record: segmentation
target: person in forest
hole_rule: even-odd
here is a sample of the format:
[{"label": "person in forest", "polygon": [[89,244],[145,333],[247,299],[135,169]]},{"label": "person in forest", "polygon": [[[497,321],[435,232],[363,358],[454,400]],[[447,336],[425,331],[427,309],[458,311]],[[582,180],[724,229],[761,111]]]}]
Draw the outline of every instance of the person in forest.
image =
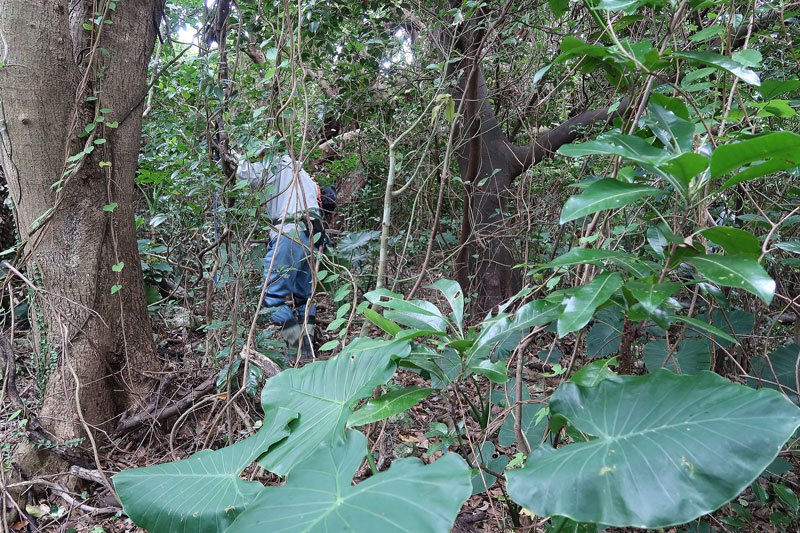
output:
[{"label": "person in forest", "polygon": [[[279,326],[281,336],[287,345],[289,355],[300,353],[300,360],[313,357],[313,341],[316,318],[315,304],[311,301],[314,266],[314,248],[321,247],[325,239],[321,221],[321,198],[319,186],[301,166],[287,154],[272,161],[267,161],[262,152],[255,162],[240,158],[237,170],[237,177],[248,180],[253,187],[268,187],[267,211],[272,223],[269,242],[265,258],[265,280],[266,286],[264,305],[275,310],[271,314],[272,321]],[[295,306],[294,310],[285,302],[288,296],[292,297]]]}]

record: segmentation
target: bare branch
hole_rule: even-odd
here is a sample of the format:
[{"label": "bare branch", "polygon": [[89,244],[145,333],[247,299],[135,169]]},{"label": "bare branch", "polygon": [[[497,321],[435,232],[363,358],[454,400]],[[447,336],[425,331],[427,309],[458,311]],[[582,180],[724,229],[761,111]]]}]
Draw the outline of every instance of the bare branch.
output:
[{"label": "bare branch", "polygon": [[631,101],[630,97],[625,97],[613,112],[609,112],[611,106],[592,110],[586,111],[566,121],[554,129],[538,137],[529,146],[510,146],[516,160],[516,166],[512,175],[519,175],[530,167],[538,163],[546,157],[553,155],[560,147],[573,141],[580,135],[582,129],[597,123],[606,123],[627,112]]}]

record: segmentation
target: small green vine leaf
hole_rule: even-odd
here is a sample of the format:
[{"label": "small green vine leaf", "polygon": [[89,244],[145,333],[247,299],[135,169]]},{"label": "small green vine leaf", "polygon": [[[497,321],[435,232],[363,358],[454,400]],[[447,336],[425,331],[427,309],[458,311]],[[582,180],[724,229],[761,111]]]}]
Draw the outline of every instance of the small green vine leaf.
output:
[{"label": "small green vine leaf", "polygon": [[114,272],[121,272],[124,267],[125,262],[121,261],[120,262],[116,264],[111,267]]}]

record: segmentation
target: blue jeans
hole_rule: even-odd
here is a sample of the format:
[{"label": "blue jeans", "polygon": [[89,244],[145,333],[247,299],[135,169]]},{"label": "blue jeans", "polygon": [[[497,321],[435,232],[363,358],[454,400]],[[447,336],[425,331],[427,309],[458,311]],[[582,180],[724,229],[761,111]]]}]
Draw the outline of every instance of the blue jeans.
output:
[{"label": "blue jeans", "polygon": [[[281,236],[275,236],[269,243],[265,259],[265,278],[267,285],[264,303],[267,307],[278,307],[271,315],[272,320],[277,324],[281,325],[292,319],[297,318],[292,310],[285,302],[285,296],[293,295],[298,318],[302,321],[305,315],[306,307],[311,296],[313,255],[309,243],[309,237],[300,228],[286,232]],[[315,317],[315,305],[311,303],[309,309],[309,318]],[[267,273],[274,256],[274,261],[271,272]]]}]

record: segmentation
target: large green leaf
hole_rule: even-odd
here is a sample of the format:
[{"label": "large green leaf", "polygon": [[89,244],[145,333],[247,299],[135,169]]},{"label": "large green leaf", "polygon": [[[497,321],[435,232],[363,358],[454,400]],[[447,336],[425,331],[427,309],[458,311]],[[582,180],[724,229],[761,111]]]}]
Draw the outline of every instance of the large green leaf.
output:
[{"label": "large green leaf", "polygon": [[616,11],[623,10],[628,14],[632,13],[641,6],[647,4],[649,0],[602,0],[595,8],[611,11]]},{"label": "large green leaf", "polygon": [[457,351],[451,348],[447,348],[443,350],[439,351],[424,345],[414,345],[408,357],[400,361],[400,365],[408,367],[420,369],[429,373],[432,387],[437,388],[442,388],[446,386],[459,376],[462,370],[462,361]]},{"label": "large green leaf", "polygon": [[[491,319],[488,323],[484,321],[484,326],[474,343],[466,351],[465,360],[468,365],[472,365],[489,356],[491,352],[513,335],[518,334],[532,327],[540,326],[557,319],[561,311],[561,305],[543,300],[536,300],[523,305],[512,317],[504,316]],[[520,335],[517,340],[522,340]]]},{"label": "large green leaf", "polygon": [[775,247],[796,254],[800,254],[800,241],[790,241],[778,243],[773,244]]},{"label": "large green leaf", "polygon": [[559,337],[580,329],[588,323],[597,307],[606,302],[622,284],[622,276],[617,273],[605,273],[597,276],[589,283],[579,288],[572,297],[568,299],[565,308],[558,320],[557,327]]},{"label": "large green leaf", "polygon": [[617,357],[611,357],[613,358],[594,361],[584,366],[570,377],[570,381],[582,386],[594,386],[607,379],[614,379],[617,375],[615,372],[611,371],[609,367],[618,365]]},{"label": "large green leaf", "polygon": [[773,352],[766,357],[759,355],[751,359],[752,373],[755,379],[748,377],[748,385],[755,387],[766,387],[787,392],[791,400],[796,402],[799,400],[800,390],[798,386],[798,359],[800,359],[800,346],[796,344],[789,344]]},{"label": "large green leaf", "polygon": [[761,82],[758,75],[753,71],[748,69],[740,63],[732,59],[722,55],[710,52],[690,51],[678,51],[671,54],[674,57],[687,59],[697,64],[705,64],[713,66],[726,71],[734,75],[750,85],[759,86]]},{"label": "large green leaf", "polygon": [[607,260],[609,264],[620,268],[635,277],[646,277],[658,271],[657,264],[636,256],[622,256],[618,257],[612,257]]},{"label": "large green leaf", "polygon": [[800,165],[800,135],[785,131],[763,135],[734,143],[725,144],[715,149],[711,158],[711,178],[722,176],[751,163],[752,165],[742,170],[724,183],[722,189],[744,181]]},{"label": "large green leaf", "polygon": [[[530,448],[536,448],[541,442],[547,428],[547,416],[538,417],[539,412],[544,407],[540,404],[526,403],[522,405],[522,415],[520,426]],[[517,439],[514,426],[517,413],[517,409],[512,409],[502,425],[498,435],[498,442],[500,446],[508,447],[514,445]],[[505,408],[514,406],[516,395],[516,386],[514,381],[509,381],[506,385],[504,390],[496,391],[495,400],[498,405]],[[524,383],[521,389],[521,401],[531,400],[530,392]]]},{"label": "large green leaf", "polygon": [[351,414],[348,420],[347,425],[351,427],[355,427],[385,419],[395,414],[403,412],[431,394],[433,389],[425,388],[414,386],[411,386],[392,391],[366,403],[365,405]]},{"label": "large green leaf", "polygon": [[384,331],[393,336],[403,331],[403,328],[390,320],[389,320],[370,308],[364,309],[364,314],[367,319]]},{"label": "large green leaf", "polygon": [[352,478],[367,452],[367,439],[358,431],[349,431],[346,440],[332,445],[324,444],[312,455],[295,468],[284,486],[265,487],[248,510],[238,517],[226,533],[263,532],[329,532],[333,531],[376,532],[414,531],[449,532],[463,503],[471,494],[470,470],[462,458],[454,453],[446,454],[427,467],[417,458],[395,460],[388,471],[379,473],[352,487]]},{"label": "large green leaf", "polygon": [[739,309],[728,311],[720,309],[715,309],[710,320],[708,313],[703,313],[696,316],[694,321],[688,321],[695,328],[690,328],[686,334],[687,338],[701,336],[698,330],[713,334],[711,337],[715,343],[722,347],[726,348],[739,341],[735,339],[752,334],[755,322],[755,317],[752,313]]},{"label": "large green leaf", "polygon": [[228,527],[261,492],[264,486],[257,482],[249,482],[239,479],[239,474],[254,460],[271,446],[289,434],[288,424],[296,415],[287,409],[276,409],[267,424],[255,435],[217,451],[204,450],[187,459],[148,467],[122,471],[113,477],[114,485],[123,503],[125,512],[137,525],[154,533],[216,533]]},{"label": "large green leaf", "polygon": [[549,4],[552,12],[555,18],[558,19],[568,10],[569,0],[549,0]]},{"label": "large green leaf", "polygon": [[600,359],[617,352],[620,349],[623,323],[623,314],[621,309],[615,305],[604,309],[597,312],[594,317],[594,323],[589,332],[586,338],[586,342],[587,356],[591,359]]},{"label": "large green leaf", "polygon": [[690,338],[682,341],[679,345],[677,350],[668,358],[669,353],[665,339],[656,339],[643,346],[643,359],[646,366],[651,372],[663,367],[673,372],[684,374],[696,374],[703,370],[709,370],[711,363],[710,343],[703,339]]},{"label": "large green leaf", "polygon": [[[299,413],[299,421],[288,438],[273,448],[259,460],[259,465],[279,475],[286,475],[299,463],[316,451],[320,444],[342,436],[352,408],[358,400],[372,394],[375,387],[387,382],[395,372],[391,351],[359,351],[348,347],[335,358],[306,365],[299,369],[289,369],[268,380],[262,392],[261,399],[266,421],[271,419],[279,408],[286,408]],[[387,346],[399,348],[407,343],[388,342]]]},{"label": "large green leaf", "polygon": [[592,183],[581,195],[569,197],[563,208],[559,219],[562,224],[604,209],[614,209],[622,207],[644,197],[659,194],[660,190],[648,186],[626,183],[613,179],[603,179]]},{"label": "large green leaf", "polygon": [[640,137],[615,133],[601,135],[595,140],[577,144],[564,145],[557,152],[570,157],[579,157],[589,155],[616,155],[635,162],[657,166],[672,158],[674,154],[656,147]]},{"label": "large green leaf", "polygon": [[[379,355],[383,356],[387,355],[395,359],[401,359],[407,356],[411,351],[410,339],[415,335],[417,330],[403,330],[393,339],[358,337],[354,339],[345,347],[344,352],[351,356],[355,355],[359,357],[361,353],[365,352],[375,357]],[[427,333],[420,333],[423,335]]]},{"label": "large green leaf", "polygon": [[597,437],[592,441],[568,445],[556,450],[543,448],[542,455],[531,454],[524,468],[507,472],[508,492],[513,500],[540,516],[561,515],[583,522],[592,522],[622,527],[659,528],[682,523],[717,509],[747,487],[777,455],[781,447],[800,424],[800,411],[783,396],[771,390],[755,390],[728,382],[716,374],[705,372],[691,376],[679,376],[663,369],[644,376],[621,376],[605,379],[593,388],[565,382],[553,395],[550,406],[552,414],[566,417],[580,432]]},{"label": "large green leaf", "polygon": [[469,370],[477,374],[485,376],[493,383],[506,383],[509,379],[508,372],[504,361],[497,361],[493,362],[488,359],[483,359],[479,364],[470,366]]},{"label": "large green leaf", "polygon": [[542,264],[536,267],[534,271],[537,271],[549,268],[556,268],[564,266],[570,266],[578,264],[589,264],[602,265],[601,261],[616,258],[624,258],[633,260],[637,260],[638,256],[624,252],[611,250],[607,250],[588,248],[572,248],[572,249],[556,258],[548,263]]},{"label": "large green leaf", "polygon": [[684,259],[693,266],[705,277],[709,280],[720,285],[725,286],[744,289],[756,295],[768,305],[772,300],[776,286],[775,282],[754,258],[743,255],[698,255]]},{"label": "large green leaf", "polygon": [[800,87],[800,80],[797,80],[795,74],[794,79],[786,80],[763,80],[761,86],[757,88],[758,91],[765,100],[770,100],[784,93],[792,91]]},{"label": "large green leaf", "polygon": [[653,313],[665,300],[671,296],[681,288],[681,284],[676,282],[666,282],[660,283],[644,281],[630,281],[625,284],[625,288],[630,292],[648,313]]},{"label": "large green leaf", "polygon": [[[507,455],[502,455],[492,458],[496,450],[494,444],[490,441],[485,441],[480,447],[478,456],[476,459],[475,454],[471,454],[470,459],[473,464],[478,459],[481,465],[496,473],[501,473],[509,463],[509,459]],[[471,484],[472,482],[472,494],[477,494],[483,492],[492,487],[497,478],[493,475],[479,468],[472,469]]]},{"label": "large green leaf", "polygon": [[692,184],[692,180],[699,174],[707,169],[709,164],[709,157],[693,152],[687,152],[661,165],[659,169],[670,174],[676,178],[686,187]]}]

